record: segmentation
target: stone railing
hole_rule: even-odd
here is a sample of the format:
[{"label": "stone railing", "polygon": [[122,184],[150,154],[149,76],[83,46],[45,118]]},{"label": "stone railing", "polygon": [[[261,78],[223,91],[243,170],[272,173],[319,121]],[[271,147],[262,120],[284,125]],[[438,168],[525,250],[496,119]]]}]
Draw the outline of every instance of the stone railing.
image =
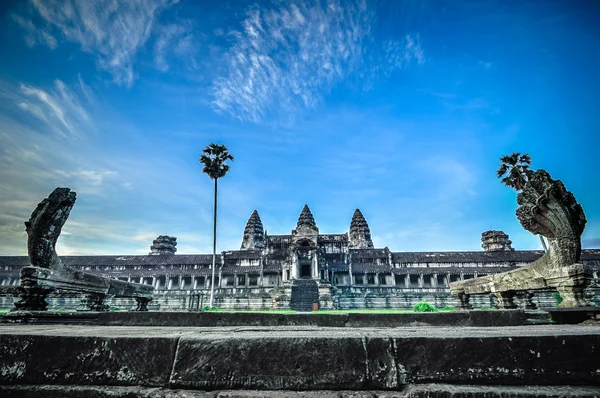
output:
[{"label": "stone railing", "polygon": [[543,170],[532,172],[523,190],[517,197],[518,207],[516,214],[523,227],[534,234],[546,237],[549,243],[549,249],[541,258],[528,266],[502,273],[451,283],[450,290],[456,301],[456,308],[471,309],[469,299],[471,295],[490,294],[495,296],[498,308],[516,308],[515,298],[523,303],[525,308],[535,308],[532,299],[532,291],[543,290],[558,291],[562,299],[560,307],[581,307],[589,305],[588,289],[592,280],[592,273],[589,267],[579,262],[581,253],[581,235],[585,227],[586,221],[582,207],[578,204],[571,192],[567,191],[561,181],[554,180]]},{"label": "stone railing", "polygon": [[48,304],[45,298],[51,293],[77,293],[85,295],[82,304],[83,308],[92,311],[104,311],[108,309],[105,300],[110,297],[121,298],[136,298],[138,311],[147,311],[147,305],[152,299],[153,290],[152,286],[115,280],[83,272],[63,264],[55,250],[56,242],[75,202],[76,194],[68,188],[56,188],[49,196],[41,202],[33,212],[29,221],[25,222],[26,229],[28,236],[28,251],[30,266],[23,267],[20,272],[19,301],[14,303],[15,311],[46,311]]}]

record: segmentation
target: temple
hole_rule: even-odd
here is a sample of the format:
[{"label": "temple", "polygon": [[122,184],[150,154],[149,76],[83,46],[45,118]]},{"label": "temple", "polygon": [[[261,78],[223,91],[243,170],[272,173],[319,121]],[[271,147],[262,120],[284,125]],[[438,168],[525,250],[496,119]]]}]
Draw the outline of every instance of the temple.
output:
[{"label": "temple", "polygon": [[[386,308],[411,308],[415,303],[425,300],[439,307],[454,306],[449,287],[450,283],[507,271],[527,265],[542,257],[544,251],[514,250],[508,236],[501,231],[487,231],[482,234],[482,251],[452,252],[393,252],[388,248],[375,248],[367,220],[359,209],[355,210],[346,233],[334,234],[321,234],[311,210],[306,204],[300,214],[295,228],[288,235],[268,235],[256,210],[252,212],[243,232],[240,250],[225,251],[218,255],[215,282],[215,306],[226,309],[294,309],[305,312],[313,309]],[[207,304],[210,291],[212,254],[176,254],[177,238],[163,235],[154,240],[148,255],[82,256],[61,256],[62,263],[85,272],[124,281],[151,285],[154,289],[154,299],[147,307],[152,310],[200,309]],[[0,282],[6,292],[8,287],[19,285],[19,269],[30,264],[27,256],[0,256]],[[581,252],[581,262],[589,267],[596,279],[600,270],[600,249],[588,249]],[[51,308],[70,308],[79,305],[78,298],[51,297],[47,298]],[[539,306],[555,306],[555,300],[551,292],[537,292],[534,299]],[[135,307],[134,299],[116,298],[108,301],[112,307],[128,309]],[[11,308],[16,297],[6,293],[0,299],[0,308]],[[493,307],[492,298],[486,297],[472,303],[476,307]]]}]

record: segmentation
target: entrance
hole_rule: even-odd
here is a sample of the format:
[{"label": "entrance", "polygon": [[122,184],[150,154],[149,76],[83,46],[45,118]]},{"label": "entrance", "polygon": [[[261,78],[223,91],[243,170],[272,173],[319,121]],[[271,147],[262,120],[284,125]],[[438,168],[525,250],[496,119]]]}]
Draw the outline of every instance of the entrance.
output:
[{"label": "entrance", "polygon": [[303,261],[299,264],[300,268],[300,278],[310,278],[312,277],[311,270],[311,262],[309,261]]}]

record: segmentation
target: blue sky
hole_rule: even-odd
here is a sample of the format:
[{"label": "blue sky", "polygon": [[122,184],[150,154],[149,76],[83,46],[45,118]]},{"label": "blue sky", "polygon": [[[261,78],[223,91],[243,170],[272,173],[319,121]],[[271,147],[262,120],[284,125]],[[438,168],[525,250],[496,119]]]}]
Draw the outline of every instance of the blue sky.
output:
[{"label": "blue sky", "polygon": [[360,208],[370,225],[375,245],[397,251],[480,250],[480,232],[491,229],[506,231],[517,249],[540,249],[538,239],[522,229],[516,218],[516,192],[502,185],[495,175],[500,156],[517,151],[531,154],[534,169],[542,168],[565,183],[585,209],[588,223],[583,239],[584,247],[600,247],[599,154],[600,110],[600,3],[592,1],[411,1],[236,1],[232,2],[147,0],[67,1],[31,0],[0,3],[0,255],[26,255],[24,225],[36,204],[58,186],[69,186],[79,197],[56,248],[60,254],[145,254],[157,234],[177,236],[179,253],[211,253],[212,244],[212,183],[197,161],[203,147],[212,142],[225,144],[235,157],[230,173],[220,181],[218,250],[238,249],[247,219],[256,208],[269,234],[287,234],[293,229],[303,205],[308,204],[322,233],[346,233],[355,208]]}]

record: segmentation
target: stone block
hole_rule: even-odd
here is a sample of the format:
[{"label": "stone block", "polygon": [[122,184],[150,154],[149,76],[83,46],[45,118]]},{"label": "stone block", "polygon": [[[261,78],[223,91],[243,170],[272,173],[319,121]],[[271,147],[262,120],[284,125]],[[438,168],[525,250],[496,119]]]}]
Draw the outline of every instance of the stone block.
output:
[{"label": "stone block", "polygon": [[139,337],[90,337],[80,336],[0,334],[0,372],[2,384],[60,384],[83,385],[122,385],[167,386],[177,342],[177,338]]},{"label": "stone block", "polygon": [[254,389],[295,390],[336,389],[343,385],[345,389],[386,389],[398,387],[397,369],[393,356],[390,339],[386,338],[372,341],[362,338],[337,336],[337,338],[309,337],[304,336],[284,338],[271,337],[251,338],[203,338],[184,336],[180,341],[171,378],[171,386],[175,388],[219,389]]},{"label": "stone block", "polygon": [[498,336],[477,338],[472,336],[461,338],[394,338],[398,366],[405,369],[407,382],[412,383],[504,384],[519,385],[600,385],[600,362],[598,358],[600,351],[600,335],[572,335],[554,336],[544,335],[533,337],[526,336],[502,337]]}]

